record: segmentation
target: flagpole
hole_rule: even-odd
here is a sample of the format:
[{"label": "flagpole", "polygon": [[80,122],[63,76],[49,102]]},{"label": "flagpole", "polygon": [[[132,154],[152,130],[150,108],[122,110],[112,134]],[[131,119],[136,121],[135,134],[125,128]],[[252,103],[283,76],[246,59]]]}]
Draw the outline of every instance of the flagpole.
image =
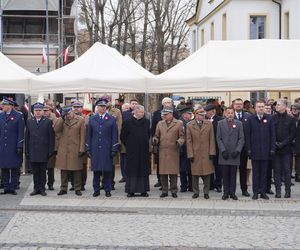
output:
[{"label": "flagpole", "polygon": [[48,5],[48,0],[46,0],[46,35],[47,51],[47,72],[51,71],[50,70],[50,66],[49,53],[49,20]]}]

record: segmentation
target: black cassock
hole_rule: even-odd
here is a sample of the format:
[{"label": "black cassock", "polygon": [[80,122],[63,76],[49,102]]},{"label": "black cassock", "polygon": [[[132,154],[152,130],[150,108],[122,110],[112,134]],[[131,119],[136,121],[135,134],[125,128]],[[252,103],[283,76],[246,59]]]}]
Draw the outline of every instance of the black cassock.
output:
[{"label": "black cassock", "polygon": [[126,178],[125,193],[145,193],[150,190],[149,185],[150,164],[149,155],[150,123],[148,119],[144,118],[138,120],[134,116],[123,122],[121,134],[121,142],[125,145],[126,149],[126,156],[127,160],[126,169]]}]

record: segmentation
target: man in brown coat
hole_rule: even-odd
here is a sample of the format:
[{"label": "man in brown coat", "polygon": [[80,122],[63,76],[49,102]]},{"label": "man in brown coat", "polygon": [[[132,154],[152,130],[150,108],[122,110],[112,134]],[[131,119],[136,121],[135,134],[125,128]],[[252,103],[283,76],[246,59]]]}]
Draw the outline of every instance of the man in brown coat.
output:
[{"label": "man in brown coat", "polygon": [[76,115],[72,109],[73,108],[64,108],[62,113],[62,117],[59,118],[54,129],[56,133],[60,133],[60,137],[58,147],[58,152],[56,160],[56,168],[61,169],[61,189],[58,195],[63,195],[67,193],[68,183],[68,174],[71,170],[72,174],[73,172],[75,193],[79,196],[82,195],[81,191],[81,174],[83,167],[83,157],[85,154],[85,141],[86,133],[85,122],[83,118]]},{"label": "man in brown coat", "polygon": [[170,188],[173,198],[177,198],[177,181],[179,170],[179,156],[180,148],[184,143],[184,130],[183,126],[182,121],[178,120],[173,117],[173,109],[164,108],[161,113],[163,120],[158,123],[157,125],[155,134],[153,138],[153,145],[159,145],[159,155],[160,173],[160,177],[162,188],[162,194],[159,196],[162,198],[168,196],[168,178],[170,178]]},{"label": "man in brown coat", "polygon": [[193,184],[193,194],[192,198],[199,198],[199,177],[201,176],[204,184],[204,188],[203,190],[205,199],[209,199],[210,181],[210,175],[214,173],[213,158],[216,154],[215,143],[215,139],[213,126],[211,122],[204,119],[206,114],[205,110],[201,106],[194,111],[195,119],[188,123],[187,128],[187,155],[191,162],[191,168]]}]

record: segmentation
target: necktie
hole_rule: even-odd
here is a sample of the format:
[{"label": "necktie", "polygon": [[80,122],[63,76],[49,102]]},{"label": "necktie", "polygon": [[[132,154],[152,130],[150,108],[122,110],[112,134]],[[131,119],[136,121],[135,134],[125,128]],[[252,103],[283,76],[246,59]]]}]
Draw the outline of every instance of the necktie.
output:
[{"label": "necktie", "polygon": [[104,120],[103,119],[103,116],[101,114],[100,116],[100,121]]},{"label": "necktie", "polygon": [[241,120],[241,115],[242,114],[238,113],[238,120]]}]

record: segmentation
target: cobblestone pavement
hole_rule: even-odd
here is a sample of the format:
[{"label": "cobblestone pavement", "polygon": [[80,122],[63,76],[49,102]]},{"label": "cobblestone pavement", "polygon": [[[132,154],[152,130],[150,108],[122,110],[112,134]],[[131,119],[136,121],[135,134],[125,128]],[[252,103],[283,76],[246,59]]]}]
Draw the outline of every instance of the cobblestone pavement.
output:
[{"label": "cobblestone pavement", "polygon": [[[297,182],[293,188],[292,199],[277,199],[273,197],[268,201],[263,200],[253,201],[249,198],[242,197],[238,191],[239,201],[221,201],[221,194],[211,191],[209,201],[202,198],[191,200],[192,193],[179,193],[178,199],[169,198],[159,199],[160,191],[156,188],[152,188],[149,198],[136,197],[127,199],[124,192],[124,184],[117,183],[111,198],[105,198],[102,192],[99,198],[92,198],[91,175],[90,173],[86,190],[81,197],[75,196],[74,192],[69,191],[67,195],[60,197],[56,195],[59,190],[59,172],[56,173],[55,191],[47,191],[47,197],[36,196],[32,197],[28,194],[32,191],[32,176],[22,176],[22,185],[18,196],[5,195],[0,197],[0,249],[116,249],[257,249],[300,249],[300,238],[297,234],[300,230],[300,186]],[[156,179],[154,175],[150,177],[152,187]]]}]

